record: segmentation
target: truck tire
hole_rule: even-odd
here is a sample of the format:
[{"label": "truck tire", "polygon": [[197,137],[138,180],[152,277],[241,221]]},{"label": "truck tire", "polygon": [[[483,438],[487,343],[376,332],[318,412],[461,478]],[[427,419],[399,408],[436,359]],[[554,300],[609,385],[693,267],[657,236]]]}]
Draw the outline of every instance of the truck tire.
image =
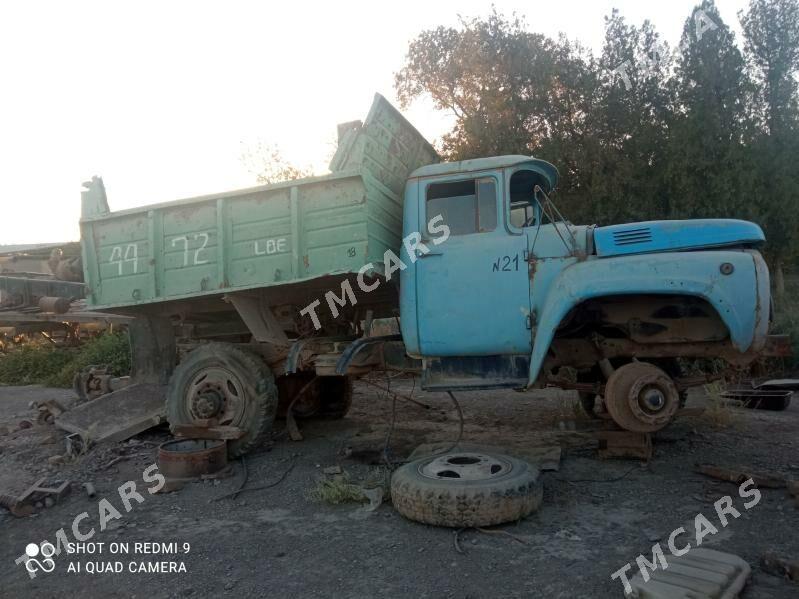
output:
[{"label": "truck tire", "polygon": [[521,519],[538,509],[542,500],[543,490],[538,471],[527,462],[509,456],[476,451],[461,451],[426,457],[404,465],[394,472],[391,482],[391,495],[395,509],[406,518],[427,524],[452,527],[483,527]]},{"label": "truck tire", "polygon": [[317,389],[319,390],[321,404],[319,416],[326,419],[340,419],[344,418],[351,408],[353,396],[353,384],[352,377],[346,376],[328,376],[324,377],[319,377]]},{"label": "truck tire", "polygon": [[605,405],[612,419],[623,429],[640,433],[650,433],[661,429],[669,424],[680,406],[680,395],[674,382],[664,371],[652,364],[643,362],[631,362],[615,370],[608,379],[605,390]]},{"label": "truck tire", "polygon": [[201,425],[204,420],[214,419],[221,425],[233,425],[243,430],[244,434],[240,439],[228,441],[228,453],[231,458],[239,457],[262,444],[271,431],[278,404],[278,394],[272,373],[259,357],[234,345],[223,343],[209,343],[190,352],[173,372],[167,391],[166,408],[168,422],[173,429],[177,425]]}]

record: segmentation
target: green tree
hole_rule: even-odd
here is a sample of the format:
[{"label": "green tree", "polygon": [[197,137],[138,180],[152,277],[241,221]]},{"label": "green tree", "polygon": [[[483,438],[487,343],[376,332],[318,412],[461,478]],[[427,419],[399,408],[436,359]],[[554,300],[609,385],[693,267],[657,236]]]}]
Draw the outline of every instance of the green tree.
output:
[{"label": "green tree", "polygon": [[494,11],[484,19],[463,20],[459,29],[442,27],[423,32],[411,42],[404,67],[395,75],[395,86],[401,105],[405,107],[423,94],[429,95],[437,108],[451,112],[456,118],[455,128],[442,139],[442,149],[446,158],[453,160],[482,156],[515,153],[533,153],[550,136],[555,124],[565,127],[579,127],[581,97],[575,96],[573,83],[588,75],[580,48],[564,39],[555,41],[542,35],[525,31],[525,22],[516,16],[508,20]]},{"label": "green tree", "polygon": [[294,180],[313,175],[313,170],[309,167],[299,167],[285,160],[277,146],[258,141],[254,146],[244,148],[240,156],[240,160],[251,174],[255,176],[256,181],[260,184],[267,184],[278,183],[283,181]]},{"label": "green tree", "polygon": [[752,141],[752,155],[758,171],[756,190],[752,199],[768,238],[767,250],[772,266],[778,298],[784,294],[783,266],[785,261],[797,253],[798,242],[795,234],[799,223],[799,175],[795,166],[795,158],[799,145],[797,121],[797,88],[796,75],[799,68],[799,3],[795,0],[751,0],[747,11],[740,15],[746,43],[745,47],[752,75],[758,84],[759,92],[756,97],[756,112],[760,118],[761,129]]},{"label": "green tree", "polygon": [[723,21],[713,1],[704,0],[685,22],[676,69],[676,90],[678,106],[672,124],[669,162],[670,178],[670,215],[683,218],[740,216],[751,215],[750,195],[753,179],[753,170],[750,153],[744,145],[749,129],[749,102],[753,89],[746,74],[743,56],[735,44],[734,35]]},{"label": "green tree", "polygon": [[615,10],[605,20],[605,42],[596,66],[601,77],[589,121],[593,141],[591,155],[582,167],[581,179],[584,188],[585,220],[602,223],[619,222],[664,216],[667,212],[664,178],[668,123],[672,102],[672,96],[668,74],[671,67],[671,52],[648,21],[640,27],[631,25]]},{"label": "green tree", "polygon": [[442,27],[420,33],[410,44],[405,66],[395,75],[395,88],[403,108],[422,95],[429,95],[437,108],[451,112],[456,118],[454,129],[442,137],[440,151],[447,160],[455,160],[503,154],[528,154],[545,158],[558,165],[562,176],[561,189],[572,195],[580,193],[579,170],[587,159],[586,150],[593,138],[588,123],[597,79],[592,57],[582,47],[562,37],[557,40],[526,31],[524,21],[517,17],[507,19],[494,11],[485,18],[462,21],[460,28]]}]

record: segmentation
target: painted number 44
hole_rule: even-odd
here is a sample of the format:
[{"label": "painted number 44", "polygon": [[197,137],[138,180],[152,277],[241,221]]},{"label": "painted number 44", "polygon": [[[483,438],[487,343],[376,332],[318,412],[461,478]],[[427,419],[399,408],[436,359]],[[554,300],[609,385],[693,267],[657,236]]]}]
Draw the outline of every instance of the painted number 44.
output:
[{"label": "painted number 44", "polygon": [[123,268],[125,264],[131,264],[133,275],[138,273],[138,244],[129,244],[125,246],[114,246],[110,256],[109,263],[118,267],[118,275],[123,276]]}]

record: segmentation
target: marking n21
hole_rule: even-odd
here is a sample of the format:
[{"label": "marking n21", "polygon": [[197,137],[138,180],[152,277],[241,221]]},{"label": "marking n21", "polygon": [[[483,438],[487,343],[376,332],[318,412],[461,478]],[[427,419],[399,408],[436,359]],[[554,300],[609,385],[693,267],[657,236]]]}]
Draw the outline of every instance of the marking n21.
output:
[{"label": "marking n21", "polygon": [[513,256],[504,255],[498,258],[492,263],[492,272],[504,272],[519,271],[520,256],[517,254]]}]

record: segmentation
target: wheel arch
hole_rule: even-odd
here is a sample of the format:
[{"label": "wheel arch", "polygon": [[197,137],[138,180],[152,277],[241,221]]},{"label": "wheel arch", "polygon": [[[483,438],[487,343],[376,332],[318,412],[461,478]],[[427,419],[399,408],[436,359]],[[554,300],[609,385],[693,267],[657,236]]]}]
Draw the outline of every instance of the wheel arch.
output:
[{"label": "wheel arch", "polygon": [[[577,263],[565,269],[553,283],[537,311],[538,317],[534,328],[528,387],[535,383],[558,328],[570,312],[584,302],[605,297],[647,295],[689,296],[703,299],[714,309],[727,329],[734,348],[742,353],[751,349],[759,350],[765,342],[768,324],[768,272],[761,256],[756,252],[717,251],[713,252],[682,252],[642,255],[605,259],[593,259]],[[724,263],[732,263],[734,276],[721,275],[719,266]]]}]

